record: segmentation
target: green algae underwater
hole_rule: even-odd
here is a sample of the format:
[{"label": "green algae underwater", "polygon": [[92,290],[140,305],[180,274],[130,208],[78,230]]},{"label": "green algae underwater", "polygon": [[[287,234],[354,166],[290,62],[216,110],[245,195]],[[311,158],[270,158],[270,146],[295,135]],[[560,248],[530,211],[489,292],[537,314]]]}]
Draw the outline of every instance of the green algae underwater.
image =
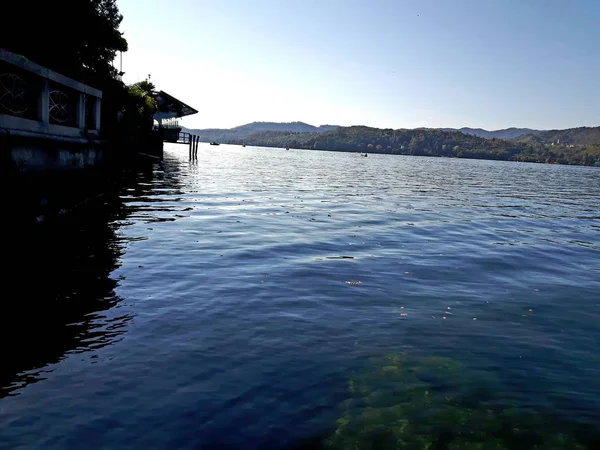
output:
[{"label": "green algae underwater", "polygon": [[521,449],[544,450],[579,450],[600,448],[600,435],[597,428],[590,425],[572,423],[555,413],[551,405],[542,407],[526,405],[515,397],[510,397],[505,387],[498,377],[488,371],[470,369],[452,358],[433,356],[412,356],[402,353],[370,359],[366,369],[354,373],[349,382],[349,395],[342,405],[342,414],[336,423],[333,433],[322,443],[325,449],[364,450],[412,449],[427,450],[505,450]]}]

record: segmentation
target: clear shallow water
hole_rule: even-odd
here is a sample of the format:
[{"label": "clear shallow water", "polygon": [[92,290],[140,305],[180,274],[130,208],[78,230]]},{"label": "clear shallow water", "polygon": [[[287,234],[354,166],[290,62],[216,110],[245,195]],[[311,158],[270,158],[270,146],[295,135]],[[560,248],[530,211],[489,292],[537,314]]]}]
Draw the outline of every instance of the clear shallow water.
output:
[{"label": "clear shallow water", "polygon": [[485,161],[358,154],[206,145],[200,148],[198,162],[187,161],[187,147],[167,146],[164,162],[128,174],[116,189],[75,215],[19,239],[19,252],[8,278],[9,292],[2,320],[4,356],[0,373],[0,448],[94,448],[285,448],[328,432],[347,393],[348,374],[369,357],[400,351],[445,356],[497,375],[506,383],[505,397],[531,407],[544,406],[575,422],[598,423],[600,407],[600,327],[600,171],[594,168]]}]

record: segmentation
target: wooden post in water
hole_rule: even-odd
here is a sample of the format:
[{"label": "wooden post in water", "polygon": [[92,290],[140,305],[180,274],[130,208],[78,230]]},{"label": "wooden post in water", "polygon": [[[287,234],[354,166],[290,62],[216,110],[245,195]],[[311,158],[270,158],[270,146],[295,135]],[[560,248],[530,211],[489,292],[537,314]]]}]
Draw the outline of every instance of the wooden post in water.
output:
[{"label": "wooden post in water", "polygon": [[199,142],[199,136],[195,136],[194,156],[195,159],[197,159],[198,146]]},{"label": "wooden post in water", "polygon": [[190,134],[188,134],[189,148],[189,159],[192,160],[193,152],[193,142],[192,135]]}]

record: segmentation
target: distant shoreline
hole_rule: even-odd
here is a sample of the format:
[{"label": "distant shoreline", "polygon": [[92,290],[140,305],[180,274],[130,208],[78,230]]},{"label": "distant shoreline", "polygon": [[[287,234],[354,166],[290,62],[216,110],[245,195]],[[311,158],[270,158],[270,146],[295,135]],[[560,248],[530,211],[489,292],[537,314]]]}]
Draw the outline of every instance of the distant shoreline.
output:
[{"label": "distant shoreline", "polygon": [[324,131],[298,132],[281,130],[277,131],[266,130],[254,131],[253,123],[230,130],[190,130],[200,136],[200,142],[219,142],[225,144],[313,150],[354,152],[495,160],[573,165],[600,166],[600,127],[585,127],[563,130],[551,130],[520,136],[516,139],[485,138],[464,132],[435,129],[414,129],[396,130],[365,127],[360,126],[331,128]]}]

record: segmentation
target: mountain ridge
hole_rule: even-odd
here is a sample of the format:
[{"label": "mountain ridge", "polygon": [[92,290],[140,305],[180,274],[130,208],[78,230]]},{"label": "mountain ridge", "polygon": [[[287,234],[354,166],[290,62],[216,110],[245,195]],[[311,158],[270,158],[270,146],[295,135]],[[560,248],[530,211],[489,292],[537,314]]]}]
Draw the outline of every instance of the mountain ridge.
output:
[{"label": "mountain ridge", "polygon": [[506,139],[510,140],[519,138],[526,135],[537,135],[547,130],[542,130],[526,128],[509,127],[509,128],[494,130],[489,130],[478,128],[463,127],[461,128],[439,128],[443,131],[456,131],[488,139]]},{"label": "mountain ridge", "polygon": [[261,122],[257,121],[227,129],[223,128],[194,129],[182,127],[182,131],[189,132],[193,134],[199,135],[202,139],[210,141],[220,141],[244,139],[254,133],[267,131],[301,133],[321,133],[333,130],[340,127],[336,125],[325,125],[315,126],[300,121],[292,122]]},{"label": "mountain ridge", "polygon": [[[325,124],[317,126],[300,121],[290,122],[278,122],[257,121],[230,128],[218,128],[196,129],[184,127],[184,131],[193,133],[210,140],[221,140],[242,139],[250,135],[255,132],[270,131],[293,132],[309,132],[320,133],[333,130],[342,126]],[[543,130],[527,128],[510,127],[505,129],[489,130],[481,128],[464,127],[460,128],[453,128],[447,127],[433,128],[422,127],[414,129],[436,130],[447,131],[453,132],[456,131],[466,134],[481,137],[487,139],[507,139],[509,140],[518,139],[523,136],[532,135],[536,135],[552,130]]]},{"label": "mountain ridge", "polygon": [[[477,129],[454,130],[427,128],[403,129],[392,130],[361,126],[336,126],[316,127],[301,122],[283,123],[256,122],[231,129],[188,130],[205,142],[217,141],[218,143],[254,146],[354,152],[381,153],[420,156],[434,156],[568,164],[591,165],[600,166],[600,127],[583,127],[561,130],[506,129],[514,139],[486,138],[474,134]],[[279,130],[271,130],[274,126]]]}]

